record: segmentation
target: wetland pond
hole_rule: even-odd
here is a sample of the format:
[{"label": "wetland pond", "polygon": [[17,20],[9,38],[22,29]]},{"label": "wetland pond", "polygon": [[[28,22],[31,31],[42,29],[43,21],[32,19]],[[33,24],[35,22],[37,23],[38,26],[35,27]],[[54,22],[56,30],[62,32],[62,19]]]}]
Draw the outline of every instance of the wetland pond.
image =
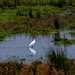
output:
[{"label": "wetland pond", "polygon": [[[48,54],[49,48],[53,47],[51,48],[54,48],[55,52],[56,50],[60,50],[62,49],[68,58],[75,59],[75,43],[68,45],[60,44],[56,44],[53,42],[51,41],[55,39],[55,37],[59,36],[54,34],[56,33],[54,32],[50,33],[52,34],[44,35],[45,36],[40,35],[33,37],[29,35],[21,34],[17,34],[13,36],[7,37],[5,38],[6,42],[1,42],[0,45],[0,62],[4,62],[12,59],[12,61],[22,61],[28,64],[38,59],[41,60],[43,61],[41,62],[45,62],[47,58],[46,55],[47,52]],[[70,40],[75,40],[75,35],[73,35],[69,33],[73,32],[75,31],[67,31],[66,30],[59,32],[59,34],[60,38],[64,38],[64,33],[65,35],[65,37]],[[35,38],[36,42],[33,46],[33,48],[30,48],[29,46],[30,42]]]}]

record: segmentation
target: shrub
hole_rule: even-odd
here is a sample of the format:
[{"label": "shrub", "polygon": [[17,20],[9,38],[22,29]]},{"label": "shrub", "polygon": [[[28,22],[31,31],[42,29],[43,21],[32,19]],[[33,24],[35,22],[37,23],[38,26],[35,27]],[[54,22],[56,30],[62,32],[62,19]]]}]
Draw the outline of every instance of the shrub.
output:
[{"label": "shrub", "polygon": [[28,14],[29,9],[28,9],[24,7],[20,7],[19,9],[18,7],[18,10],[16,14],[20,16],[27,16]]},{"label": "shrub", "polygon": [[54,41],[60,41],[60,32],[56,32],[55,34]]},{"label": "shrub", "polygon": [[36,13],[37,18],[41,18],[41,14],[40,10],[37,10]]}]

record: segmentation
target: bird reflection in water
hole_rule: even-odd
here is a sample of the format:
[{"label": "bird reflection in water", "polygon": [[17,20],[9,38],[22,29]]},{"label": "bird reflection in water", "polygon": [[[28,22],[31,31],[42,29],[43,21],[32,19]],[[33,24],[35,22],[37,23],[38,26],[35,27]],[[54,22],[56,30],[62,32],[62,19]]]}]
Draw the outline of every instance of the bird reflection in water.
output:
[{"label": "bird reflection in water", "polygon": [[[29,48],[32,54],[36,55],[36,50],[33,49],[33,46],[36,42],[35,38],[29,45]],[[32,47],[32,48],[31,49],[31,47]]]},{"label": "bird reflection in water", "polygon": [[36,55],[36,50],[32,49],[34,48],[29,48],[32,54],[35,55]]}]

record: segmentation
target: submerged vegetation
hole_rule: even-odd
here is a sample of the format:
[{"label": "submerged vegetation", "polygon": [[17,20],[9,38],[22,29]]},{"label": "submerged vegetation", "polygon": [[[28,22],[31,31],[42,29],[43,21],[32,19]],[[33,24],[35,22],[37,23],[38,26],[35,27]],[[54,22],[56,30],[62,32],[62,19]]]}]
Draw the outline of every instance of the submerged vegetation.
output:
[{"label": "submerged vegetation", "polygon": [[75,40],[70,40],[66,38],[60,38],[56,41],[57,40],[52,40],[52,42],[56,43],[54,44],[59,44],[68,45],[75,44]]},{"label": "submerged vegetation", "polygon": [[[55,34],[54,38],[55,39],[50,41],[53,42],[56,44],[57,44],[70,45],[75,44],[75,40],[73,39],[68,39],[67,34],[70,34],[70,36],[74,36],[74,34],[75,32],[64,33],[63,38],[62,38],[60,34],[61,34],[58,30],[53,34]],[[56,27],[56,29],[57,29],[57,28]]]}]

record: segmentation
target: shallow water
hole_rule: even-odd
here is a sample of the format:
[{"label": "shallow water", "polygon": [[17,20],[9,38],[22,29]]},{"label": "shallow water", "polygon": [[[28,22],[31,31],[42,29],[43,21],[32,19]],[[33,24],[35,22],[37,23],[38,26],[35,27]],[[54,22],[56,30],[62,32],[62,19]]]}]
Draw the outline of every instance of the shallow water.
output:
[{"label": "shallow water", "polygon": [[[24,63],[25,61],[25,63],[29,63],[34,61],[38,59],[41,60],[41,58],[43,58],[42,61],[45,62],[46,58],[46,54],[49,50],[50,47],[54,48],[56,50],[60,50],[60,49],[64,50],[65,55],[69,58],[74,58],[75,60],[75,44],[70,45],[66,46],[62,45],[56,45],[52,42],[50,41],[53,40],[54,40],[55,34],[55,32],[52,33],[48,35],[43,36],[41,35],[35,37],[29,36],[31,35],[18,34],[14,36],[8,37],[5,38],[6,42],[2,42],[0,45],[0,61],[6,61],[11,59],[9,58],[15,59],[13,60],[18,61],[20,59],[25,59]],[[70,35],[71,34],[67,34],[72,31],[63,31],[61,32],[60,33],[60,37],[62,37],[63,39],[65,33],[67,35],[65,36],[66,38],[75,40],[75,37]],[[36,39],[36,43],[34,44],[33,48],[30,48],[29,46],[30,42],[35,38]]]}]

